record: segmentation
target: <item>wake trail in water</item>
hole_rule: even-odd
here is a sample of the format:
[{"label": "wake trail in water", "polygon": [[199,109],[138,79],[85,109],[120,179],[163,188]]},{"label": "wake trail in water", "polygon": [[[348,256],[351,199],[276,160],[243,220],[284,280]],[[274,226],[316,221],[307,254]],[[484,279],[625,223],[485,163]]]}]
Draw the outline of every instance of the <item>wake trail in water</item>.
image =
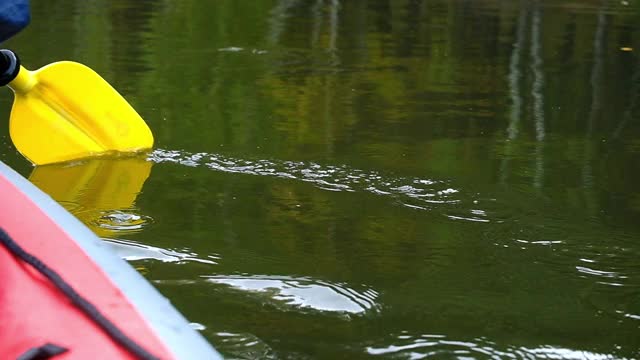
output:
[{"label": "wake trail in water", "polygon": [[[436,206],[460,204],[463,200],[459,190],[452,188],[448,182],[428,179],[401,177],[391,178],[374,171],[365,171],[349,167],[345,165],[321,165],[316,163],[288,161],[239,159],[218,154],[198,153],[190,153],[181,151],[157,149],[153,151],[147,159],[155,163],[170,162],[193,167],[205,166],[216,171],[283,178],[307,182],[324,190],[340,192],[368,192],[374,194],[393,198],[402,205],[410,208],[422,210],[432,210]],[[447,216],[452,219],[487,222],[483,212],[478,210],[469,210],[469,216]]]}]

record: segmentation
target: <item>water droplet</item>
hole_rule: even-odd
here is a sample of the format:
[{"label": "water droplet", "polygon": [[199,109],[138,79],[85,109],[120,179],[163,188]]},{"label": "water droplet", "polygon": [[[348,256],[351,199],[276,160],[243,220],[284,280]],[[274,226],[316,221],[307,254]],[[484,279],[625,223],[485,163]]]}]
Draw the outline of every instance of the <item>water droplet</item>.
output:
[{"label": "water droplet", "polygon": [[109,211],[103,212],[101,216],[93,222],[93,224],[103,229],[114,230],[121,232],[137,232],[147,225],[153,222],[151,217],[130,212],[118,210]]}]

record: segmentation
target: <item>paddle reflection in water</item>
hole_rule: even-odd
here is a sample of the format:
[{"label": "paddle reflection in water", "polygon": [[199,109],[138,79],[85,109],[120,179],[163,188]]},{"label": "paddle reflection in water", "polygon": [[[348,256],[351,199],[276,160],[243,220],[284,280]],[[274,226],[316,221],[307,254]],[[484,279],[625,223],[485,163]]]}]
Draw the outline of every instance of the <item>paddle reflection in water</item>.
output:
[{"label": "paddle reflection in water", "polygon": [[135,202],[151,172],[153,163],[140,156],[138,157],[110,159],[106,158],[97,158],[74,162],[35,167],[28,179],[62,205],[95,233],[106,241],[116,254],[128,261],[150,259],[167,262],[193,261],[210,264],[216,264],[217,255],[212,255],[202,258],[186,249],[181,251],[156,247],[120,238],[125,235],[138,232],[154,220],[150,217],[142,214],[135,206]]},{"label": "paddle reflection in water", "polygon": [[94,158],[77,162],[56,164],[35,167],[30,175],[29,180],[62,205],[85,224],[100,237],[111,237],[141,230],[145,225],[151,222],[151,218],[139,214],[135,206],[135,201],[150,173],[153,164],[140,157],[113,159]]}]

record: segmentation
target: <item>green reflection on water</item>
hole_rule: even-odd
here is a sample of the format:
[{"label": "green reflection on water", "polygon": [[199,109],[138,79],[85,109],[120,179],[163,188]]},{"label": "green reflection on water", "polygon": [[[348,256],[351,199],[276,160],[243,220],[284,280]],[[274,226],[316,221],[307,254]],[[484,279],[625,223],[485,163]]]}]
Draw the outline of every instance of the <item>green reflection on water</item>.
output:
[{"label": "green reflection on water", "polygon": [[[204,326],[203,333],[225,354],[244,358],[366,357],[371,355],[505,357],[638,357],[640,267],[638,170],[640,152],[638,102],[640,81],[639,4],[619,2],[375,1],[82,1],[35,2],[32,26],[9,43],[31,69],[64,58],[90,65],[116,87],[145,118],[156,135],[158,151],[135,162],[154,169],[138,186],[115,186],[130,204],[95,202],[105,187],[89,181],[75,198],[56,197],[97,232],[114,243],[192,321]],[[3,160],[27,176],[32,169],[15,153],[5,130],[0,135]],[[106,177],[129,173],[126,165],[98,165],[77,164],[77,172],[103,170]],[[6,91],[0,99],[7,119],[11,95]]]}]

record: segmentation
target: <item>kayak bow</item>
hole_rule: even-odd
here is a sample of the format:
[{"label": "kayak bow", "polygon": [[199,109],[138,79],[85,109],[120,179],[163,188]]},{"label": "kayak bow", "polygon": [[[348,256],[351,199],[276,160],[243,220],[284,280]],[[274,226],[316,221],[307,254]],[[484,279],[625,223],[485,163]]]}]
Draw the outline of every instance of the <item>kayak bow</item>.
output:
[{"label": "kayak bow", "polygon": [[[189,324],[180,313],[137,272],[123,260],[115,256],[99,238],[52,199],[0,161],[0,197],[3,201],[0,210],[0,227],[25,251],[37,257],[86,299],[125,335],[155,356],[164,359],[219,359],[220,355]],[[50,281],[5,248],[0,246],[0,319],[0,354],[2,358],[40,359],[37,357],[25,357],[49,344],[68,350],[50,358],[55,360],[76,359],[139,359],[118,343],[76,306]]]}]

